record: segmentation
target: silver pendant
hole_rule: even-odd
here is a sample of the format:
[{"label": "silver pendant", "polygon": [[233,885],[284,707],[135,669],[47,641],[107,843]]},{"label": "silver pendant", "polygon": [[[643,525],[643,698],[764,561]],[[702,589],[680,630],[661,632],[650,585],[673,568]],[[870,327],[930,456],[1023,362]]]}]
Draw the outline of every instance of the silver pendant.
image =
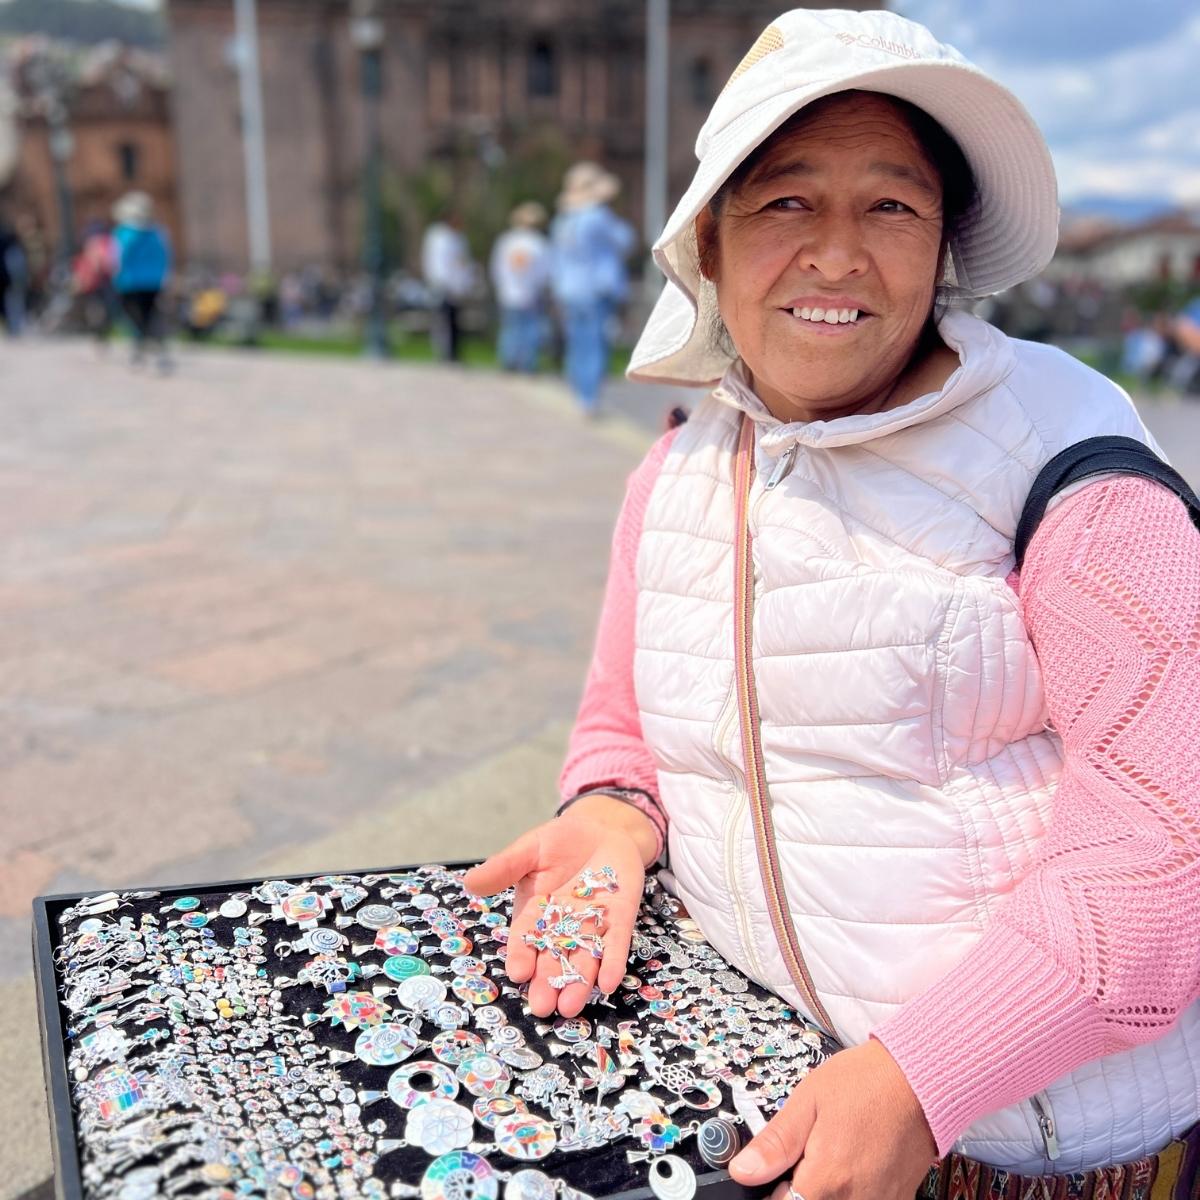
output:
[{"label": "silver pendant", "polygon": [[696,1193],[697,1183],[694,1171],[686,1161],[671,1155],[665,1155],[651,1162],[649,1169],[649,1186],[658,1200],[692,1200]]},{"label": "silver pendant", "polygon": [[499,1181],[493,1168],[483,1157],[466,1150],[455,1150],[434,1160],[425,1171],[420,1184],[422,1200],[496,1200],[499,1189]]},{"label": "silver pendant", "polygon": [[409,1111],[405,1129],[405,1137],[409,1144],[418,1145],[428,1154],[434,1157],[467,1147],[471,1141],[474,1121],[471,1112],[450,1100],[433,1099],[419,1105]]},{"label": "silver pendant", "polygon": [[504,1200],[556,1200],[556,1182],[539,1170],[532,1168],[525,1168],[513,1173],[507,1180],[504,1191]]}]

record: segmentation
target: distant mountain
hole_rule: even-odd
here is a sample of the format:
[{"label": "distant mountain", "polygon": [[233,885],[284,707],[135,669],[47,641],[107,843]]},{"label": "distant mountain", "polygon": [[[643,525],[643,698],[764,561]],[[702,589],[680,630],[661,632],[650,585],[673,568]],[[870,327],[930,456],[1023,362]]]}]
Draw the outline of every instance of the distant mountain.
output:
[{"label": "distant mountain", "polygon": [[1138,223],[1176,209],[1177,205],[1160,197],[1121,197],[1105,195],[1083,196],[1063,205],[1064,222],[1087,218],[1101,218],[1124,224]]},{"label": "distant mountain", "polygon": [[112,39],[147,48],[161,48],[165,43],[165,28],[162,13],[117,3],[113,0],[3,0],[0,4],[0,37],[40,33],[85,44],[93,44]]}]

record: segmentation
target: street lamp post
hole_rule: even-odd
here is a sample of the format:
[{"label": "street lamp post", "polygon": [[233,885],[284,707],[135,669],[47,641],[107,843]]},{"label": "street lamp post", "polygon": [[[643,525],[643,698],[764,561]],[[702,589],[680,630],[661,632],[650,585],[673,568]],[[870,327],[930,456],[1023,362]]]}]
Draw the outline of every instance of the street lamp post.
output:
[{"label": "street lamp post", "polygon": [[351,24],[352,41],[360,56],[362,94],[364,106],[365,135],[363,264],[369,280],[369,305],[366,330],[366,353],[370,358],[383,359],[389,357],[384,301],[384,256],[382,218],[382,160],[381,119],[383,23],[379,16],[378,0],[355,0]]},{"label": "street lamp post", "polygon": [[61,266],[69,267],[75,252],[73,201],[68,178],[67,168],[74,149],[74,139],[68,126],[66,108],[55,99],[48,114],[48,146],[53,168],[57,198],[61,233],[58,242],[58,258]]},{"label": "street lamp post", "polygon": [[[666,222],[668,183],[668,93],[670,0],[646,0],[645,121],[646,133],[644,167],[643,225],[647,243],[652,244]],[[652,258],[647,265],[644,287],[647,302],[652,303],[660,290],[661,278]]]}]

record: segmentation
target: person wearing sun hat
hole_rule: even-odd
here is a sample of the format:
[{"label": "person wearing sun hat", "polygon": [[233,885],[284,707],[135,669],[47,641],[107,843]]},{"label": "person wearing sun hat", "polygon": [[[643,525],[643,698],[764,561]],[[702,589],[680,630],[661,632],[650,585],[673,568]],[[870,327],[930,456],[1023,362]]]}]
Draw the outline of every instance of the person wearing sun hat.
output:
[{"label": "person wearing sun hat", "polygon": [[[969,302],[1038,275],[1055,250],[1058,210],[1053,162],[1021,102],[922,26],[890,13],[798,9],[782,14],[760,36],[719,95],[697,140],[697,173],[653,247],[667,281],[630,361],[632,378],[711,389],[687,422],[662,437],[630,480],[618,520],[596,648],[560,782],[560,812],[486,861],[466,879],[480,893],[519,883],[506,967],[538,1014],[577,1014],[590,996],[622,985],[642,873],[655,864],[720,957],[784,998],[846,1047],[806,1076],[729,1168],[735,1181],[796,1200],[1021,1197],[1194,1197],[1200,1187],[1200,729],[1200,537],[1177,490],[1110,466],[1059,491],[1029,541],[1025,506],[1044,471],[1091,437],[1116,437],[1153,461],[1153,442],[1121,389],[1058,349],[1012,339],[969,313]],[[555,964],[523,943],[541,898],[563,899],[582,869],[617,871],[603,960],[579,963],[583,982],[555,991]]]},{"label": "person wearing sun hat", "polygon": [[597,164],[585,161],[574,164],[566,172],[551,233],[553,251],[552,289],[562,317],[565,346],[565,374],[585,415],[594,415],[598,410],[600,391],[607,370],[611,346],[611,326],[618,308],[627,297],[628,281],[625,263],[635,244],[634,230],[608,207],[621,190],[618,178]]}]

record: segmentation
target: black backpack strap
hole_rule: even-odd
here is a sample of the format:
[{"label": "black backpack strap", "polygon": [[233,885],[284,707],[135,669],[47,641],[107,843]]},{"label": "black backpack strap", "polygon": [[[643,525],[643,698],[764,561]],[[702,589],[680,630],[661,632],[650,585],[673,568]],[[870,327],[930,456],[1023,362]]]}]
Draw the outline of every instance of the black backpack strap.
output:
[{"label": "black backpack strap", "polygon": [[1085,439],[1068,447],[1049,460],[1036,477],[1017,526],[1014,542],[1015,565],[1020,569],[1030,541],[1045,513],[1048,503],[1056,493],[1085,478],[1108,473],[1139,475],[1153,480],[1168,488],[1188,507],[1193,522],[1200,530],[1200,499],[1183,478],[1144,444],[1128,437],[1111,435]]}]

